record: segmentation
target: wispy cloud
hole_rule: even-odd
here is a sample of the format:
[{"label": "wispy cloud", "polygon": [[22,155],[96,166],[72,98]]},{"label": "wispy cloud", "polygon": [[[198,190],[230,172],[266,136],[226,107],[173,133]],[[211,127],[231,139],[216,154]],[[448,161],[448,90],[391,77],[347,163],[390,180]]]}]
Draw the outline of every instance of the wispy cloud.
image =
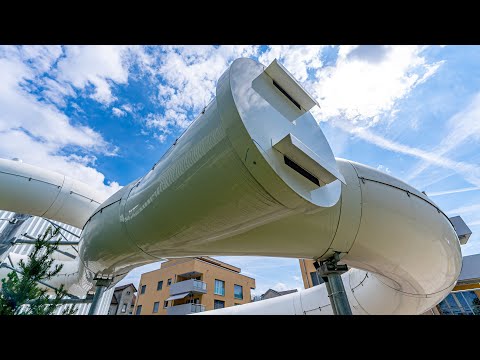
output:
[{"label": "wispy cloud", "polygon": [[432,197],[433,196],[439,196],[453,194],[465,192],[480,190],[480,187],[465,187],[467,188],[462,188],[449,190],[443,191],[434,192],[430,192],[429,191],[428,196]]},{"label": "wispy cloud", "polygon": [[480,211],[480,204],[471,204],[473,205],[468,205],[455,208],[446,212],[449,214],[456,215],[462,215],[474,213],[479,213]]},{"label": "wispy cloud", "polygon": [[[453,150],[465,144],[465,142],[471,139],[477,142],[480,138],[480,121],[478,120],[480,117],[480,92],[473,96],[471,101],[465,108],[458,112],[448,119],[446,129],[447,133],[446,137],[431,151],[439,156],[443,156],[450,153]],[[412,170],[406,180],[410,180],[415,178],[428,168],[432,163],[428,161],[424,161],[418,165]]]},{"label": "wispy cloud", "polygon": [[364,128],[355,127],[354,125],[344,120],[337,120],[334,124],[341,129],[354,135],[357,137],[384,149],[418,158],[435,165],[453,170],[462,176],[468,181],[476,186],[480,186],[480,167],[465,162],[455,161],[445,157],[441,156],[434,152],[427,151],[417,148],[395,142],[376,134],[371,131]]},{"label": "wispy cloud", "polygon": [[117,117],[122,117],[126,115],[126,112],[125,111],[115,107],[113,107],[112,110],[113,115]]}]

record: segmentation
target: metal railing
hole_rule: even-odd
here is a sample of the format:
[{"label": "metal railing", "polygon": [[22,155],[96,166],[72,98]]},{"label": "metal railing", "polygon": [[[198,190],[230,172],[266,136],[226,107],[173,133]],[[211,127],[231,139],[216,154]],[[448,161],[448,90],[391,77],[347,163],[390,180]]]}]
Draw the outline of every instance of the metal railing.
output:
[{"label": "metal railing", "polygon": [[187,315],[193,313],[197,313],[205,311],[205,306],[201,304],[198,304],[189,303],[185,304],[168,307],[167,310],[167,315]]},{"label": "metal railing", "polygon": [[169,295],[174,295],[188,292],[201,293],[206,293],[207,291],[207,285],[205,282],[193,279],[183,281],[170,285]]},{"label": "metal railing", "polygon": [[192,313],[204,312],[205,310],[205,306],[201,304],[190,304],[191,306]]}]

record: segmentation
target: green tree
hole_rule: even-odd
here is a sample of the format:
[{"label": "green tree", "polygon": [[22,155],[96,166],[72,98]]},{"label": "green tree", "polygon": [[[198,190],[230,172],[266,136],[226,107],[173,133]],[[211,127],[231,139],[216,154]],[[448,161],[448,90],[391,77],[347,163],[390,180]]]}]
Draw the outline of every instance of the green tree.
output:
[{"label": "green tree", "polygon": [[[60,228],[56,228],[53,232],[51,227],[48,227],[44,234],[38,236],[32,252],[29,256],[26,264],[22,259],[19,263],[19,270],[21,274],[14,271],[10,272],[7,277],[1,280],[2,284],[0,291],[0,315],[48,315],[53,313],[60,304],[62,299],[68,294],[62,285],[56,290],[54,296],[48,296],[46,289],[39,287],[38,281],[47,281],[59,273],[64,265],[57,264],[51,269],[54,261],[50,256],[59,246],[60,238],[53,240],[59,233]],[[77,310],[74,305],[70,305],[63,310],[62,315],[73,315]]]}]

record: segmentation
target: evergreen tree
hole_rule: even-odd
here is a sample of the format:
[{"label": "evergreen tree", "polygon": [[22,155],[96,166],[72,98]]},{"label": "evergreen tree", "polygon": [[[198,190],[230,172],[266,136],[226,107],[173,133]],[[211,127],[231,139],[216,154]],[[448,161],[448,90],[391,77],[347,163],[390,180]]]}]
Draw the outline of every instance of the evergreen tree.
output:
[{"label": "evergreen tree", "polygon": [[[50,255],[59,247],[60,237],[55,242],[54,238],[59,234],[59,227],[52,231],[52,227],[48,227],[44,234],[38,236],[32,252],[29,256],[26,265],[22,259],[19,263],[19,270],[21,274],[14,271],[10,272],[7,277],[1,280],[2,284],[0,291],[0,315],[48,315],[53,313],[60,304],[61,300],[68,294],[62,285],[56,290],[54,296],[47,296],[47,290],[39,287],[38,281],[47,281],[59,273],[63,266],[56,264],[52,270],[53,260]],[[70,315],[75,314],[76,310],[75,306],[70,305],[63,310],[62,315]]]}]

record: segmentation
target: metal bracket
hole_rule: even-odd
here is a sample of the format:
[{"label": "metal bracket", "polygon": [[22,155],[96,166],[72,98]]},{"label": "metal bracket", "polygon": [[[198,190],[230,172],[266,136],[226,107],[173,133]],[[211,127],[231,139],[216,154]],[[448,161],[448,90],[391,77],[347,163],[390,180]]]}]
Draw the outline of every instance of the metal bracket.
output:
[{"label": "metal bracket", "polygon": [[338,274],[340,275],[347,271],[348,271],[348,266],[344,264],[341,265],[337,263],[340,261],[340,252],[335,252],[333,256],[326,260],[319,262],[315,260],[314,265],[318,273],[321,277],[325,277],[332,274]]},{"label": "metal bracket", "polygon": [[114,275],[110,274],[96,273],[93,280],[97,281],[96,282],[96,286],[99,287],[99,286],[108,287],[113,280]]}]

